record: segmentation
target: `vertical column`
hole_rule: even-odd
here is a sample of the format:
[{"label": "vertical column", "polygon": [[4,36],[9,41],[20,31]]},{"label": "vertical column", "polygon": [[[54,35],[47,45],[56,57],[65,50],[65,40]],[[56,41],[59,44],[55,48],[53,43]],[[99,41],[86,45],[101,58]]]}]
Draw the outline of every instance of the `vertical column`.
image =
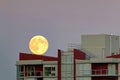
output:
[{"label": "vertical column", "polygon": [[58,80],[61,80],[61,50],[58,50]]},{"label": "vertical column", "polygon": [[74,57],[73,52],[74,51],[64,51],[66,52],[62,52],[61,57],[61,78],[62,76],[61,80],[74,80],[74,62],[73,57],[74,59],[73,55]]},{"label": "vertical column", "polygon": [[17,80],[19,80],[20,76],[19,71],[19,65],[16,65],[16,70],[17,68],[16,73]]}]

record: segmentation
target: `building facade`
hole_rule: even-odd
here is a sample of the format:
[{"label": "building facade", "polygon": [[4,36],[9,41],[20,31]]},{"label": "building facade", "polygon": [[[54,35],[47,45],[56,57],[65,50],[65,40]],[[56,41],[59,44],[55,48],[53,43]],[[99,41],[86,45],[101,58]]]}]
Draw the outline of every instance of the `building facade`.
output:
[{"label": "building facade", "polygon": [[[105,37],[111,37],[108,35],[99,35],[96,37],[100,39],[98,39],[94,38],[97,36],[93,36],[90,40],[89,38],[93,35],[89,35],[87,38],[85,34],[82,37],[82,48],[80,49],[70,49],[67,51],[58,50],[58,56],[56,57],[49,56],[37,55],[25,53],[20,53],[19,56],[19,61],[16,62],[17,72],[17,80],[120,80],[120,55],[116,48],[115,52],[117,52],[116,54],[110,54],[110,53],[101,57],[102,56],[97,57],[96,55],[103,54],[101,53],[96,51],[93,53],[91,53],[87,46],[89,46],[85,43],[88,43],[93,48],[92,44],[92,40],[93,39],[96,44],[93,43],[95,45],[98,47],[95,46],[94,47],[98,48],[106,48],[106,44],[109,47],[108,45],[110,45],[112,46],[114,43],[114,47],[117,43],[111,40],[108,44],[105,42],[107,39],[105,41]],[[98,40],[101,44],[97,43],[97,39]],[[90,43],[86,41],[91,41]],[[99,47],[97,46],[102,46],[103,47]],[[119,37],[114,36],[117,38]],[[87,39],[85,42],[86,37]],[[94,57],[92,56],[95,55]],[[103,45],[104,42],[104,46]],[[116,42],[116,39],[115,40]],[[104,41],[101,41],[102,40]],[[90,46],[89,47],[90,49]],[[112,49],[111,50],[112,52]],[[113,50],[114,52],[114,49]]]}]

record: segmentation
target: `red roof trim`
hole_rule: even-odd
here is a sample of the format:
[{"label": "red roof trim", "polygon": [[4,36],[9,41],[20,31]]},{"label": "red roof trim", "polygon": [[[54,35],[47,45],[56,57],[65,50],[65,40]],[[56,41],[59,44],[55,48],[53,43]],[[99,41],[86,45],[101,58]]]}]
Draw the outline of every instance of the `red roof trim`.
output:
[{"label": "red roof trim", "polygon": [[50,61],[57,61],[59,59],[56,57],[49,56],[39,55],[32,54],[24,53],[20,53],[19,56],[19,60],[37,60]]},{"label": "red roof trim", "polygon": [[108,56],[105,58],[120,58],[120,54],[115,54],[117,55]]}]

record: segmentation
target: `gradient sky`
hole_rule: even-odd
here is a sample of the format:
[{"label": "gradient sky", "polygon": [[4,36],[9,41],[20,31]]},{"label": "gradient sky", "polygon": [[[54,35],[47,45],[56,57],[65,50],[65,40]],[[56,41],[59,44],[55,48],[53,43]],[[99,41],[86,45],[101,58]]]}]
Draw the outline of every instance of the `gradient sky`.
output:
[{"label": "gradient sky", "polygon": [[103,33],[108,34],[112,33],[118,35],[120,35],[120,0],[0,0],[0,78],[3,80],[16,80],[16,69],[15,64],[16,62],[19,58],[19,52],[25,52],[30,53],[28,46],[30,38],[34,36],[35,35],[42,35],[46,37],[49,41],[49,48],[46,54],[47,55],[57,56],[57,49],[61,49],[66,50],[68,46],[68,43],[73,43],[80,44],[81,34],[101,34]]}]

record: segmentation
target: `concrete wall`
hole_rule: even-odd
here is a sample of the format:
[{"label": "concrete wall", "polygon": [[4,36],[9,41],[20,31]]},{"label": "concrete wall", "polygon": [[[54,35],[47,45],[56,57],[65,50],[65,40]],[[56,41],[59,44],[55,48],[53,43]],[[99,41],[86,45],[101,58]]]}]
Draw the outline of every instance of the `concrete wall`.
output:
[{"label": "concrete wall", "polygon": [[99,34],[97,35],[82,35],[81,40],[82,48],[85,49],[91,54],[95,55],[95,57],[101,58],[115,54],[118,54],[119,52],[119,36],[113,35]]}]

